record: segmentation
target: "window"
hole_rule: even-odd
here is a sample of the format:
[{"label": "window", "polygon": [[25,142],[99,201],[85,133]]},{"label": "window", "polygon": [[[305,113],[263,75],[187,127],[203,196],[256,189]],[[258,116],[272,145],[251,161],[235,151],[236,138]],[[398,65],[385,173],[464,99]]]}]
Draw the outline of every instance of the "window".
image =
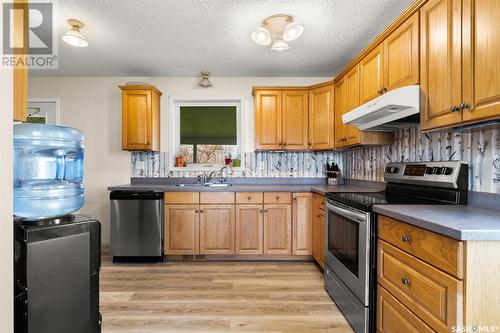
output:
[{"label": "window", "polygon": [[179,144],[179,154],[183,156],[185,163],[212,164],[224,164],[224,159],[228,156],[234,158],[239,155],[238,136],[238,109],[237,105],[181,105],[179,108],[179,131],[180,135]]}]

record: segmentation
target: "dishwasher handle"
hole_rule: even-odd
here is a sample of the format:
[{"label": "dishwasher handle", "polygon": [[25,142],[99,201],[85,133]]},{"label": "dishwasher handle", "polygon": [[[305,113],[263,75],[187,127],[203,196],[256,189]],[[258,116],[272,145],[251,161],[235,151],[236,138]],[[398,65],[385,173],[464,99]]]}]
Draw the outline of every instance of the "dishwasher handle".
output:
[{"label": "dishwasher handle", "polygon": [[110,200],[162,200],[163,198],[163,193],[161,192],[143,191],[145,192],[131,191],[111,191],[110,194]]}]

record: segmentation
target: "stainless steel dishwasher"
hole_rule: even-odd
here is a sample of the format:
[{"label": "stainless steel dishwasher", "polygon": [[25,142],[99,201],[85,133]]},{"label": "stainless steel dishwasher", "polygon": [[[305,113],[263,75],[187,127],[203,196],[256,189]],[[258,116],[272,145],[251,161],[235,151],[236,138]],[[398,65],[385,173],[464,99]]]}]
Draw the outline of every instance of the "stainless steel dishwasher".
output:
[{"label": "stainless steel dishwasher", "polygon": [[113,191],[110,194],[111,243],[111,254],[114,261],[141,260],[161,260],[163,255],[163,193],[147,192]]}]

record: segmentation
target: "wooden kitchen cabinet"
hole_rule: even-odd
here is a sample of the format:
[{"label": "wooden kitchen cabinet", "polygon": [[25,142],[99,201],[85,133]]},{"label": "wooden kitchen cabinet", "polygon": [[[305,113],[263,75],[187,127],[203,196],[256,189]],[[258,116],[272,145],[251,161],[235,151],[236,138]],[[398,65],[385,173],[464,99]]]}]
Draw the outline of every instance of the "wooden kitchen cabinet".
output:
[{"label": "wooden kitchen cabinet", "polygon": [[292,254],[292,230],[291,226],[292,222],[291,213],[291,204],[268,204],[264,206],[264,254],[273,254],[288,255]]},{"label": "wooden kitchen cabinet", "polygon": [[347,104],[348,100],[347,95],[347,83],[346,76],[339,81],[335,84],[334,88],[335,96],[335,129],[334,133],[335,141],[335,147],[339,148],[347,146],[348,134],[348,125],[344,124],[341,116],[348,112],[348,108]]},{"label": "wooden kitchen cabinet", "polygon": [[293,197],[292,232],[293,238],[292,243],[292,253],[295,255],[312,255],[312,193],[308,192],[309,193],[294,193]]},{"label": "wooden kitchen cabinet", "polygon": [[471,327],[475,325],[500,326],[500,301],[500,286],[495,278],[500,274],[500,257],[491,254],[500,252],[500,242],[476,240],[460,241],[380,214],[378,218],[377,275],[378,289],[377,328],[378,332],[395,332],[406,331],[407,327],[414,327],[419,332],[450,332],[455,327]]},{"label": "wooden kitchen cabinet", "polygon": [[421,43],[420,47],[421,57],[420,73],[422,94],[421,98],[421,130],[426,130],[460,124],[462,120],[462,113],[460,108],[462,84],[462,50],[461,25],[462,13],[460,0],[430,0],[420,9],[421,31],[420,29]]},{"label": "wooden kitchen cabinet", "polygon": [[361,60],[359,65],[360,75],[360,105],[364,104],[381,95],[384,87],[383,72],[383,44],[380,44]]},{"label": "wooden kitchen cabinet", "polygon": [[309,141],[308,145],[311,150],[322,150],[333,149],[335,145],[334,126],[335,128],[334,111],[334,88],[333,83],[327,83],[315,87],[309,90]]},{"label": "wooden kitchen cabinet", "polygon": [[282,111],[281,90],[264,90],[254,89],[255,111],[255,133],[256,149],[263,150],[276,150],[282,148]]},{"label": "wooden kitchen cabinet", "polygon": [[312,229],[312,253],[313,257],[320,266],[324,269],[325,263],[324,243],[325,234],[324,232],[326,216],[325,213],[325,207],[324,203],[325,199],[323,196],[317,194],[313,194],[313,206]]},{"label": "wooden kitchen cabinet", "polygon": [[418,84],[419,80],[419,14],[415,13],[385,39],[383,43],[383,53],[384,57],[383,68],[383,80],[384,84],[383,88],[384,92],[401,87]]},{"label": "wooden kitchen cabinet", "polygon": [[463,112],[463,122],[468,123],[500,118],[500,5],[500,1],[494,0],[463,0],[462,5],[463,11],[462,18],[463,78],[462,83],[463,92],[461,108]]},{"label": "wooden kitchen cabinet", "polygon": [[270,89],[265,87],[254,87],[253,91],[255,103],[255,131],[256,149],[263,150],[306,150],[308,147],[308,96],[306,88],[297,87],[297,89],[283,88]]},{"label": "wooden kitchen cabinet", "polygon": [[194,255],[199,253],[199,204],[172,205],[166,204],[164,211],[165,220],[164,237],[164,252],[168,255]]},{"label": "wooden kitchen cabinet", "polygon": [[282,94],[282,140],[283,148],[287,150],[307,150],[308,146],[308,94],[306,90],[284,90]]},{"label": "wooden kitchen cabinet", "polygon": [[235,210],[234,205],[224,204],[225,205],[218,204],[216,205],[201,205],[199,210],[200,214],[199,228],[200,234],[200,254],[235,254]]},{"label": "wooden kitchen cabinet", "polygon": [[152,151],[160,151],[160,98],[162,93],[153,86],[133,86],[132,85],[119,86],[122,91],[122,150]]},{"label": "wooden kitchen cabinet", "polygon": [[240,254],[259,255],[263,254],[263,235],[264,231],[263,227],[264,213],[262,204],[236,204],[236,254]]}]

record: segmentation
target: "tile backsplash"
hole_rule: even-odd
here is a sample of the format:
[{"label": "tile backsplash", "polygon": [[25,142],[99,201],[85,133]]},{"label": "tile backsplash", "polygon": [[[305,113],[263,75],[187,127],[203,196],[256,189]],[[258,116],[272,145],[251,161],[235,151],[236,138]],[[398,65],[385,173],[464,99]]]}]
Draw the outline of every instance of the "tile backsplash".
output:
[{"label": "tile backsplash", "polygon": [[[316,152],[245,152],[243,168],[232,173],[231,177],[325,177],[324,166],[327,161],[337,163],[342,170],[346,178],[366,180],[383,181],[383,173],[386,163],[393,161],[422,161],[465,160],[469,165],[469,179],[470,189],[476,191],[500,193],[500,130],[496,129],[479,131],[474,133],[467,133],[455,132],[425,134],[420,132],[419,127],[415,126],[396,131],[394,144],[386,146],[361,147],[338,151]],[[132,177],[194,177],[201,172],[191,171],[169,171],[167,162],[171,155],[167,152],[131,152],[131,169]]]}]

